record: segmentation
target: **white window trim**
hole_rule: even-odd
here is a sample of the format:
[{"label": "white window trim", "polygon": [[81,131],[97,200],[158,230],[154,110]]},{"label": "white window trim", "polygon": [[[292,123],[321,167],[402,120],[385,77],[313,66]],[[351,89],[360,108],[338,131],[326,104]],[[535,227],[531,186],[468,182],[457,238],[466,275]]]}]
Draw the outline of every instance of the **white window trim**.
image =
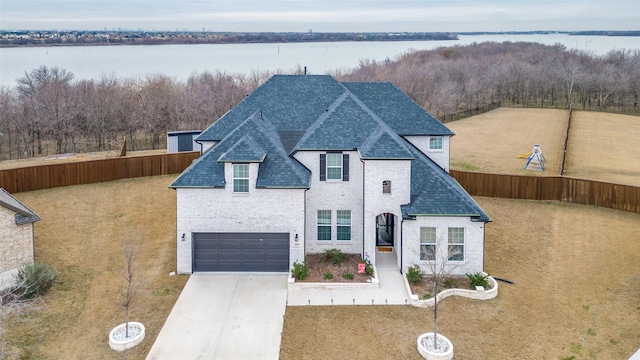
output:
[{"label": "white window trim", "polygon": [[[449,262],[460,263],[464,263],[466,260],[466,231],[464,227],[449,227],[447,230],[447,261]],[[453,243],[450,241],[449,234],[449,229],[462,229],[462,233],[463,235],[462,239],[462,243]],[[449,254],[449,246],[461,246],[462,248],[462,259],[460,260],[451,260]]]},{"label": "white window trim", "polygon": [[[437,242],[437,228],[435,227],[420,227],[419,249],[420,257],[420,261],[427,262],[434,262],[437,258],[438,245]],[[433,259],[422,259],[422,246],[424,245],[432,245],[434,246]],[[434,237],[433,242],[422,242],[422,230],[423,228],[427,229],[432,228],[430,229],[434,229]]]},{"label": "white window trim", "polygon": [[[333,230],[332,232],[333,224],[333,210],[319,209],[316,212],[316,239],[319,243],[323,243],[325,244],[333,241]],[[319,233],[318,229],[320,226],[324,227],[328,227],[330,231],[329,233],[330,237],[328,240],[323,240],[319,239]],[[318,216],[320,211],[329,211],[329,223],[327,224],[320,224],[320,217]]]},{"label": "white window trim", "polygon": [[[248,164],[232,164],[232,170],[231,168],[232,176],[232,190],[233,194],[249,194],[250,192],[250,165]],[[236,177],[235,174],[235,167],[238,166],[246,166],[247,168],[247,177]],[[236,191],[235,180],[246,180],[248,185],[247,187],[247,191]]]},{"label": "white window trim", "polygon": [[[336,213],[336,241],[341,242],[343,242],[352,241],[353,237],[352,220],[352,215],[351,210],[337,210]],[[349,227],[349,238],[348,240],[344,240],[338,239],[338,233],[339,235],[338,228],[341,227]],[[349,216],[349,221],[348,225],[346,224],[340,224],[339,213],[340,212],[348,212]]]},{"label": "white window trim", "polygon": [[[428,147],[430,152],[443,152],[444,150],[444,136],[430,136],[428,142]],[[440,140],[440,148],[432,148],[431,144],[431,140],[433,139],[437,139],[439,138]]]},{"label": "white window trim", "polygon": [[[325,167],[326,181],[329,182],[342,182],[343,180],[343,171],[344,173],[343,165],[344,167],[343,160],[343,154],[341,153],[327,153],[326,156],[326,163]],[[329,178],[329,168],[333,169],[340,168],[339,177],[335,179]],[[338,166],[330,166],[329,163],[329,159],[330,155],[331,157],[335,156],[339,157],[340,161],[340,165]]]}]

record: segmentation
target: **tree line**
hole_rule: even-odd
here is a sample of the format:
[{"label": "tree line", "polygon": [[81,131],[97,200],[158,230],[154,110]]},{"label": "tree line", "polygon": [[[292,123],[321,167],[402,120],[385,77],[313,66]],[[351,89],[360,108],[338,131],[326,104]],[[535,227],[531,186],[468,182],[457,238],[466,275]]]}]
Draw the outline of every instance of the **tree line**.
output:
[{"label": "tree line", "polygon": [[552,46],[535,43],[515,42],[494,43],[488,42],[463,46],[444,47],[426,51],[412,51],[402,55],[393,61],[389,59],[381,62],[362,60],[357,68],[347,71],[335,72],[334,76],[344,81],[387,81],[396,85],[437,118],[454,113],[467,113],[483,105],[499,101],[508,106],[568,108],[636,114],[640,114],[638,103],[640,95],[640,49],[633,50],[617,49],[600,56],[582,50],[568,50],[564,45],[558,44]]},{"label": "tree line", "polygon": [[[159,73],[136,79],[121,79],[110,76],[88,80],[74,80],[73,74],[61,68],[41,66],[18,79],[16,87],[0,87],[0,159],[21,158],[72,152],[100,151],[120,148],[125,136],[129,150],[159,149],[163,146],[166,131],[204,129],[238,103],[274,73],[268,72],[253,72],[249,74],[229,74],[221,72],[194,74],[183,82]],[[390,81],[436,117],[443,118],[451,114],[472,114],[474,109],[497,102],[510,106],[567,108],[640,114],[638,99],[640,95],[640,50],[617,49],[601,56],[578,50],[569,50],[559,44],[551,46],[532,43],[515,43],[505,42],[446,47],[423,51],[411,51],[396,58],[382,61],[362,60],[354,69],[330,73],[341,81]],[[302,74],[303,70],[299,67],[289,73]]]}]

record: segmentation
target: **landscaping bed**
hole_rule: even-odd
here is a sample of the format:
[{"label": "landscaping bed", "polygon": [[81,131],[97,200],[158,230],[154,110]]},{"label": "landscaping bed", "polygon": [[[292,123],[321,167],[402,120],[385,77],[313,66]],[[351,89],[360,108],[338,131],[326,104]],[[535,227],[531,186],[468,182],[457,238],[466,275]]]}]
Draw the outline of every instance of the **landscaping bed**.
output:
[{"label": "landscaping bed", "polygon": [[[417,295],[419,299],[428,299],[434,297],[434,288],[435,282],[432,277],[424,277],[420,282],[416,283],[408,281],[412,294]],[[439,292],[449,289],[458,288],[456,289],[476,290],[474,286],[471,285],[471,281],[466,277],[448,277],[443,279],[439,287]]]},{"label": "landscaping bed", "polygon": [[325,282],[332,283],[347,283],[370,282],[373,276],[358,273],[358,264],[362,262],[362,257],[358,254],[344,254],[344,259],[338,264],[334,264],[333,261],[326,259],[324,254],[307,254],[305,264],[309,267],[308,275],[302,280],[295,280],[298,282],[307,282],[320,283]]}]

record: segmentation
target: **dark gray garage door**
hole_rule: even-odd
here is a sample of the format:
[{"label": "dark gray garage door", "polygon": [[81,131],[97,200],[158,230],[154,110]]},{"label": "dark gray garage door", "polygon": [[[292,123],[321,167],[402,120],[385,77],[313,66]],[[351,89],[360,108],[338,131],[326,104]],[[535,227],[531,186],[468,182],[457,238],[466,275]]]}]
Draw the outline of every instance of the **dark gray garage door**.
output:
[{"label": "dark gray garage door", "polygon": [[193,271],[244,271],[267,272],[289,272],[289,233],[193,233],[194,244],[193,249]]}]

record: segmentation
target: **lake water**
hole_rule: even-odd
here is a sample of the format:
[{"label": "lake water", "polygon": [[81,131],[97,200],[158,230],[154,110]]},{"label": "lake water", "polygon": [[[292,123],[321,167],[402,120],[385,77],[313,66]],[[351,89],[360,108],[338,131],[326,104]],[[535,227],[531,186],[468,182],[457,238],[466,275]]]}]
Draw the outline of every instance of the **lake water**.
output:
[{"label": "lake water", "polygon": [[162,73],[183,81],[193,73],[221,71],[229,73],[249,73],[253,71],[264,70],[289,72],[297,67],[307,66],[309,74],[323,74],[330,70],[354,68],[363,59],[383,60],[387,58],[392,59],[412,49],[425,50],[454,45],[464,45],[489,41],[497,42],[510,41],[538,42],[549,45],[560,43],[569,48],[590,51],[600,56],[614,49],[640,49],[640,37],[572,36],[565,34],[548,34],[544,35],[477,35],[459,36],[460,40],[454,41],[353,42],[260,44],[155,45],[149,46],[83,46],[16,48],[0,48],[0,85],[15,86],[16,80],[28,72],[43,65],[57,66],[73,73],[76,79],[97,79],[104,75],[114,75],[119,78],[143,76],[154,73]]}]

